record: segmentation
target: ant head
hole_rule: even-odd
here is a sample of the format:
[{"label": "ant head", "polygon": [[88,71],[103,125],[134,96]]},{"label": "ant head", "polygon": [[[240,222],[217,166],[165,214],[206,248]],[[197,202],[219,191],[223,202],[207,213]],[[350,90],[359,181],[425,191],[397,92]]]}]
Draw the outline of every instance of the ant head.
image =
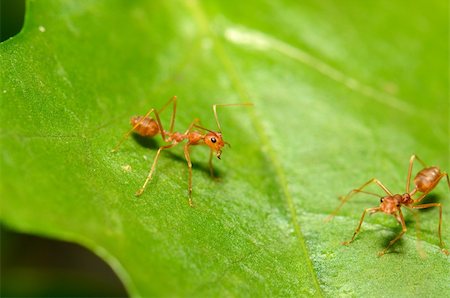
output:
[{"label": "ant head", "polygon": [[205,144],[209,147],[215,152],[218,159],[220,159],[221,153],[222,153],[222,149],[226,143],[226,142],[223,141],[222,134],[218,132],[214,132],[210,131],[205,135],[204,140]]},{"label": "ant head", "polygon": [[385,213],[390,214],[395,214],[400,209],[402,202],[402,196],[398,194],[394,194],[396,195],[388,196],[390,195],[380,198],[380,210]]}]

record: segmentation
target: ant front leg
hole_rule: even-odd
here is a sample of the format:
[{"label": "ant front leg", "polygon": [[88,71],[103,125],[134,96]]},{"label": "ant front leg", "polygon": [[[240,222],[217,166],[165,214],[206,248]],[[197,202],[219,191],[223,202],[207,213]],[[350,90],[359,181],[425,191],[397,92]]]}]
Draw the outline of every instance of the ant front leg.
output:
[{"label": "ant front leg", "polygon": [[173,147],[177,144],[171,144],[169,145],[163,146],[159,148],[154,159],[151,169],[143,185],[135,194],[136,196],[140,196],[144,191],[148,183],[152,178],[153,173],[154,173],[159,156],[162,150],[165,150]]},{"label": "ant front leg", "polygon": [[367,212],[374,213],[378,212],[381,209],[378,207],[374,207],[372,208],[368,208],[363,211],[360,221],[350,241],[346,241],[342,243],[342,245],[346,245],[350,244],[354,240],[356,236],[359,232],[363,222],[366,214]]},{"label": "ant front leg", "polygon": [[399,212],[397,216],[396,214],[396,218],[400,223],[402,227],[402,231],[392,240],[390,241],[388,245],[385,249],[378,253],[378,256],[383,256],[393,244],[399,240],[406,232],[407,230],[405,222],[401,209],[398,209]]},{"label": "ant front leg", "polygon": [[184,152],[188,167],[188,200],[189,200],[188,202],[191,207],[193,207],[192,196],[192,165],[189,152],[189,148],[190,144],[188,142],[184,147]]},{"label": "ant front leg", "polygon": [[210,175],[213,179],[216,178],[214,174],[213,162],[212,164],[212,162],[214,153],[213,150],[210,150],[209,163]]},{"label": "ant front leg", "polygon": [[424,204],[411,207],[414,209],[424,209],[434,207],[439,207],[439,216],[438,233],[440,244],[441,249],[444,254],[448,255],[450,254],[448,250],[446,248],[445,250],[445,245],[442,239],[441,231],[442,219],[442,205],[439,203],[431,203],[427,204]]},{"label": "ant front leg", "polygon": [[392,194],[378,179],[374,178],[368,181],[358,188],[351,191],[345,196],[341,197],[341,202],[339,206],[327,217],[325,221],[327,222],[331,220],[339,211],[342,207],[351,197],[357,193],[364,193],[373,195],[377,195],[376,194],[368,192],[363,191],[364,188],[373,183],[376,183],[379,187],[383,189],[383,191],[387,193],[388,195],[392,195]]}]

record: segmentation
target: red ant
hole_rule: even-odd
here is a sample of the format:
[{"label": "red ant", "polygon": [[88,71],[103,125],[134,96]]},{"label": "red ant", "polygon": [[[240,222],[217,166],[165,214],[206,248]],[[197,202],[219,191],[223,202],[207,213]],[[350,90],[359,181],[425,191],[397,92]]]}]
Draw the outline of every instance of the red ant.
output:
[{"label": "red ant", "polygon": [[[213,104],[213,111],[218,128],[218,131],[213,131],[205,128],[197,124],[201,120],[195,119],[184,133],[178,132],[173,132],[176,112],[176,105],[177,97],[173,96],[159,111],[153,108],[148,111],[144,116],[135,116],[130,119],[132,129],[127,132],[122,139],[112,151],[115,152],[119,147],[129,136],[133,131],[144,137],[153,137],[160,134],[164,142],[169,144],[159,147],[148,175],[143,185],[134,195],[139,196],[144,192],[147,185],[151,180],[161,151],[171,148],[183,141],[188,140],[184,147],[184,153],[188,166],[189,171],[188,188],[189,205],[193,208],[192,197],[192,165],[189,152],[190,146],[199,145],[206,145],[211,149],[209,161],[210,175],[214,177],[212,162],[212,158],[214,153],[219,160],[222,153],[222,148],[228,143],[223,140],[220,124],[217,115],[217,107],[222,106],[245,106],[252,105],[251,103],[233,104]],[[164,130],[163,126],[160,119],[159,114],[163,112],[170,103],[173,103],[173,109],[171,117],[169,131]],[[156,119],[148,117],[152,112]],[[202,132],[194,129],[200,129]]]},{"label": "red ant", "polygon": [[[380,197],[374,193],[363,191],[365,187],[372,183],[376,184],[388,195],[380,198],[380,203],[379,207],[374,207],[365,209],[362,215],[359,223],[350,241],[342,242],[343,246],[351,243],[359,232],[366,213],[374,214],[372,213],[382,212],[395,217],[397,221],[401,224],[402,230],[394,239],[390,241],[387,247],[379,253],[379,256],[384,255],[391,246],[400,239],[407,230],[401,207],[403,206],[410,210],[419,209],[424,209],[434,207],[439,207],[439,218],[438,233],[440,241],[440,246],[443,253],[449,255],[442,240],[441,232],[442,214],[442,207],[440,203],[431,203],[416,205],[426,197],[436,186],[445,175],[450,189],[450,182],[448,174],[440,170],[438,166],[427,167],[425,163],[416,155],[412,155],[410,159],[407,178],[406,191],[404,194],[393,194],[377,179],[373,178],[365,183],[360,187],[351,191],[345,196],[340,198],[342,202],[338,207],[326,220],[331,220],[345,203],[356,193],[364,193]],[[414,189],[410,192],[410,181],[413,164],[416,159],[422,164],[423,169],[418,172],[414,179]],[[419,192],[423,193],[417,199],[413,199],[413,195]]]}]

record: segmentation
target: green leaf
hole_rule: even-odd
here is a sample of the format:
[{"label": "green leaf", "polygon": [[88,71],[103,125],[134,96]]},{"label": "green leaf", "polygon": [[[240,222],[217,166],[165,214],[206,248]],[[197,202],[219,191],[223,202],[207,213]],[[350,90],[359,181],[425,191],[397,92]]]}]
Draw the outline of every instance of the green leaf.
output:
[{"label": "green leaf", "polygon": [[[421,242],[417,242],[413,215],[405,211],[409,231],[383,258],[376,255],[401,229],[393,218],[379,213],[368,218],[356,240],[348,247],[339,243],[350,238],[364,209],[379,204],[378,198],[360,195],[349,202],[335,219],[325,225],[324,220],[340,202],[336,198],[375,176],[394,192],[404,192],[409,157],[415,152],[427,162],[449,171],[448,2],[350,1],[336,3],[329,1],[238,2],[184,1],[28,1],[25,27],[20,34],[0,45],[1,63],[1,221],[16,230],[72,241],[86,246],[110,263],[133,296],[418,296],[446,297],[450,292],[449,258],[439,251],[437,230],[438,210],[420,211]],[[194,209],[187,205],[187,168],[181,147],[162,153],[154,178],[141,198],[133,195],[144,181],[161,139],[148,140],[132,137],[113,155],[110,151],[129,127],[129,117],[162,106],[172,95],[179,95],[176,129],[183,132],[196,116],[210,129],[216,128],[211,105],[217,103],[254,102],[254,107],[229,107],[218,110],[224,136],[233,146],[224,150],[221,161],[213,160],[220,181],[209,177],[207,148],[192,147]],[[443,241],[450,243],[450,214],[448,189],[442,181],[429,200],[443,203]],[[162,113],[163,123],[169,123],[170,111]]]}]

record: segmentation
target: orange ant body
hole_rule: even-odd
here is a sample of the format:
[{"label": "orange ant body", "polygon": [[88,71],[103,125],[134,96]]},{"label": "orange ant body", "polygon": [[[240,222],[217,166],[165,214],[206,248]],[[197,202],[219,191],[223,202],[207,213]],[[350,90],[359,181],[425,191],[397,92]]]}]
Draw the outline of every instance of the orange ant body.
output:
[{"label": "orange ant body", "polygon": [[[450,253],[446,250],[441,234],[442,214],[442,207],[440,203],[431,203],[415,205],[421,201],[434,189],[441,179],[445,176],[450,189],[450,182],[448,174],[440,170],[438,166],[427,167],[423,161],[415,155],[411,155],[407,177],[406,192],[403,194],[393,194],[377,179],[373,178],[365,183],[360,187],[351,191],[345,196],[341,198],[341,203],[335,211],[326,220],[330,220],[351,197],[357,193],[363,193],[378,196],[374,193],[363,191],[364,188],[372,183],[377,184],[387,195],[380,198],[380,206],[365,209],[362,215],[358,225],[351,239],[341,244],[346,245],[351,243],[359,232],[366,213],[374,214],[372,213],[382,212],[395,217],[397,221],[401,224],[402,230],[394,239],[390,241],[387,247],[379,253],[379,256],[384,255],[392,245],[400,239],[407,230],[401,207],[405,207],[410,210],[437,207],[439,208],[439,219],[438,232],[441,251],[447,255]],[[422,164],[423,169],[418,172],[414,179],[414,189],[410,190],[410,183],[413,164],[416,159]],[[416,200],[412,197],[418,192],[422,193]]]},{"label": "orange ant body", "polygon": [[[161,151],[171,148],[186,140],[187,142],[184,146],[184,153],[188,166],[189,173],[188,184],[188,189],[189,205],[193,207],[192,198],[192,165],[189,150],[190,146],[199,145],[206,145],[211,149],[210,153],[209,164],[211,176],[214,176],[212,162],[212,158],[214,153],[219,160],[222,153],[222,148],[228,143],[223,140],[220,124],[217,115],[217,106],[245,106],[252,105],[251,103],[233,104],[217,104],[213,105],[213,111],[218,128],[218,131],[209,130],[198,125],[200,119],[195,119],[184,133],[178,132],[173,132],[176,112],[176,105],[177,97],[173,96],[159,111],[153,108],[148,111],[144,116],[135,116],[130,119],[132,129],[127,132],[119,143],[113,150],[114,153],[119,147],[129,136],[133,131],[144,137],[154,137],[160,134],[164,142],[169,144],[159,147],[148,175],[143,185],[134,195],[139,196],[144,192],[147,185],[151,180]],[[169,131],[164,130],[159,115],[172,101],[173,109],[171,117]],[[155,116],[155,119],[149,117],[152,112]]]}]

